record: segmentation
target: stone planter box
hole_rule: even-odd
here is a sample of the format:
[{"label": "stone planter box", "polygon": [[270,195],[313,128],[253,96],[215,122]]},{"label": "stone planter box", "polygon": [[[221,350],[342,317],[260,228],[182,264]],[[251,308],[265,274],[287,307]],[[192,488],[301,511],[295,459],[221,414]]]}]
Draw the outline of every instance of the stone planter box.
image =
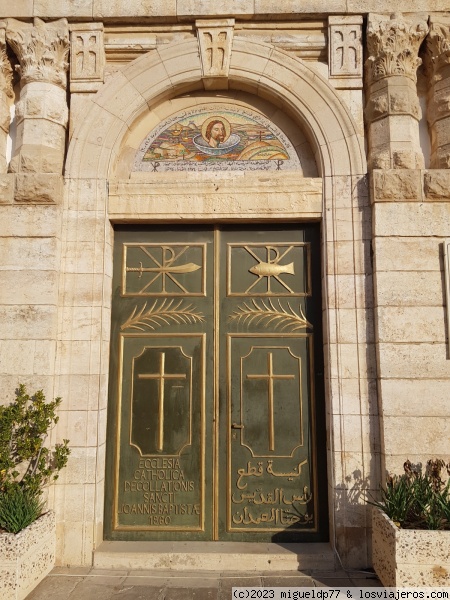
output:
[{"label": "stone planter box", "polygon": [[7,533],[0,533],[0,599],[5,600],[23,600],[53,568],[55,563],[56,529],[55,515],[52,510],[43,515],[28,527],[17,534]]},{"label": "stone planter box", "polygon": [[374,508],[372,515],[372,536],[373,566],[384,587],[437,587],[450,586],[450,531],[411,530],[398,528],[381,510]]}]

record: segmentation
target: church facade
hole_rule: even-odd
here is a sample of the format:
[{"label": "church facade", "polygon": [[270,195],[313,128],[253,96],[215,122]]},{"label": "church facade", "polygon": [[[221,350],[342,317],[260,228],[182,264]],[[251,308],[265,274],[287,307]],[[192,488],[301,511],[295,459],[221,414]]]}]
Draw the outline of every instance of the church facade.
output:
[{"label": "church facade", "polygon": [[10,402],[19,383],[63,399],[52,442],[70,439],[71,455],[67,467],[48,493],[57,518],[57,565],[90,565],[102,541],[327,542],[348,568],[371,565],[371,521],[368,501],[389,473],[401,473],[405,459],[424,465],[430,457],[449,459],[450,135],[450,17],[442,0],[402,3],[393,15],[387,2],[321,1],[228,0],[207,3],[188,0],[40,2],[23,0],[0,5],[0,309],[1,313],[0,372],[4,403]]}]

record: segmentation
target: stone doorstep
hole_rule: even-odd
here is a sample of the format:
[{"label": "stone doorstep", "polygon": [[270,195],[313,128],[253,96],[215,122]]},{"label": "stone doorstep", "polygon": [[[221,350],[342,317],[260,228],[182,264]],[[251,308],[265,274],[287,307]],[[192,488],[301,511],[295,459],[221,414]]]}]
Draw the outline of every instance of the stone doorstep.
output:
[{"label": "stone doorstep", "polygon": [[94,568],[135,570],[154,569],[181,571],[231,571],[236,572],[303,571],[307,570],[322,571],[333,571],[335,567],[334,551],[328,543],[302,544],[249,543],[227,542],[139,542],[105,541],[94,551],[93,564]]}]

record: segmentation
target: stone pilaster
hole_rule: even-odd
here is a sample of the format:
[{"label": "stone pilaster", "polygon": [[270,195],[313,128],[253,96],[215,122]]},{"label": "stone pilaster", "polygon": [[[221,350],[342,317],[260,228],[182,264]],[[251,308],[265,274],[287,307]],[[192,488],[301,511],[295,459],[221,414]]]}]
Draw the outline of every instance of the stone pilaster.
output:
[{"label": "stone pilaster", "polygon": [[422,61],[418,56],[419,48],[428,30],[426,19],[420,15],[406,18],[397,13],[388,17],[384,15],[370,14],[367,29],[367,52],[366,71],[368,83],[368,99],[365,110],[369,136],[369,168],[405,168],[410,169],[423,168],[424,160],[419,141],[419,122],[421,114],[416,87],[416,72]]},{"label": "stone pilaster", "polygon": [[431,168],[450,168],[450,17],[446,15],[432,16],[430,24],[430,31],[426,41],[425,63],[429,86],[427,109],[427,118],[430,130],[431,144]]},{"label": "stone pilaster", "polygon": [[[10,166],[12,172],[22,174],[53,174],[59,177],[62,173],[65,149],[66,128],[68,120],[68,110],[66,96],[69,42],[68,24],[66,19],[45,23],[37,17],[32,25],[9,18],[6,32],[7,40],[19,60],[17,70],[21,78],[21,88],[20,99],[16,106],[17,132],[16,148]],[[25,189],[21,196],[21,201],[27,201],[28,193]],[[40,176],[34,176],[33,180],[38,187],[42,184],[36,181]],[[46,201],[52,201],[51,194],[44,195]]]},{"label": "stone pilaster", "polygon": [[5,38],[6,24],[4,21],[0,21],[0,174],[6,173],[7,164],[6,161],[6,144],[10,123],[10,101],[13,97],[12,80],[12,68],[6,52],[6,36]]}]

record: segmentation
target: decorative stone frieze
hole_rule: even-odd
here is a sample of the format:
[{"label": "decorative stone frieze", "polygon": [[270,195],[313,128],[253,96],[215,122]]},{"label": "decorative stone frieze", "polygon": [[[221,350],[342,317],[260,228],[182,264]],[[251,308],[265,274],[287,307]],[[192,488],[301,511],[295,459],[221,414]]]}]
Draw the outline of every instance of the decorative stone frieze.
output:
[{"label": "decorative stone frieze", "polygon": [[70,27],[71,31],[70,36],[70,88],[71,92],[96,92],[103,83],[104,77],[105,57],[103,23],[87,23],[85,24],[77,24]]},{"label": "decorative stone frieze", "polygon": [[423,168],[424,161],[419,139],[419,121],[422,116],[416,89],[417,69],[422,62],[418,56],[419,48],[428,30],[427,24],[424,14],[406,18],[398,12],[389,17],[385,15],[369,14],[367,36],[368,57],[366,63],[366,69],[369,86],[365,115],[369,128],[369,168],[389,169],[394,168],[412,169]]},{"label": "decorative stone frieze", "polygon": [[47,23],[36,17],[33,25],[8,18],[7,38],[20,63],[17,68],[21,78],[22,85],[32,82],[47,82],[66,89],[68,63],[67,59],[69,50],[69,36],[67,19],[61,19]]},{"label": "decorative stone frieze", "polygon": [[426,69],[426,73],[430,83],[428,95],[427,118],[430,130],[431,144],[431,168],[450,168],[450,19],[447,14],[432,18],[430,25],[430,31],[426,41],[426,51],[424,60]]},{"label": "decorative stone frieze", "polygon": [[[45,23],[40,19],[36,18],[33,25],[12,19],[8,20],[6,34],[8,42],[18,58],[19,64],[16,68],[21,77],[21,88],[20,99],[16,106],[17,129],[15,150],[9,168],[12,173],[20,173],[21,177],[16,177],[15,196],[16,202],[44,202],[55,201],[55,190],[59,190],[52,178],[38,177],[40,186],[36,187],[36,174],[53,174],[61,177],[65,152],[66,128],[68,120],[68,112],[66,94],[69,42],[68,24],[66,19]],[[45,190],[45,180],[52,189]]]},{"label": "decorative stone frieze", "polygon": [[328,51],[329,81],[337,88],[362,88],[362,79],[363,63],[362,56],[363,52],[362,41],[362,16],[356,15],[354,16],[330,16],[328,21],[329,37]]},{"label": "decorative stone frieze", "polygon": [[205,89],[228,89],[228,77],[231,58],[235,19],[218,19],[216,20],[196,20],[197,34],[202,67],[202,78],[204,83]]},{"label": "decorative stone frieze", "polygon": [[10,101],[13,97],[12,78],[12,68],[6,50],[6,23],[0,20],[0,174],[6,173],[7,166],[6,159],[6,142],[10,124]]}]

